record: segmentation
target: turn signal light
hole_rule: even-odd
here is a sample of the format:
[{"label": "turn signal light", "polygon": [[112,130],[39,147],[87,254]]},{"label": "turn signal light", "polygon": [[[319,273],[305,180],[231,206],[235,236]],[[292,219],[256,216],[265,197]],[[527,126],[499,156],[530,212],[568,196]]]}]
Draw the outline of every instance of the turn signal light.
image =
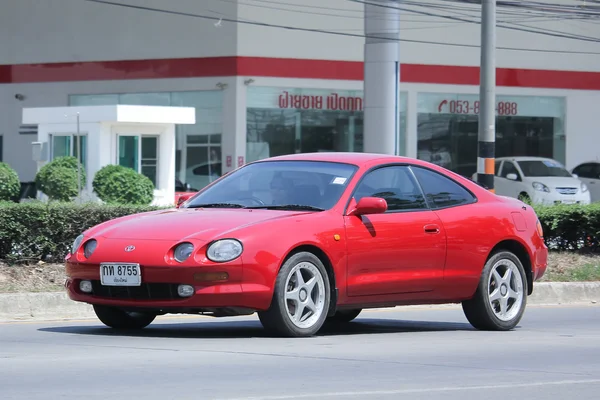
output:
[{"label": "turn signal light", "polygon": [[536,225],[537,232],[541,239],[542,238],[544,237],[543,233],[543,229],[541,224],[539,220],[537,220]]},{"label": "turn signal light", "polygon": [[224,281],[228,280],[229,276],[227,272],[203,272],[199,273],[195,273],[194,276],[194,280],[199,281],[208,282],[206,281],[213,282]]}]

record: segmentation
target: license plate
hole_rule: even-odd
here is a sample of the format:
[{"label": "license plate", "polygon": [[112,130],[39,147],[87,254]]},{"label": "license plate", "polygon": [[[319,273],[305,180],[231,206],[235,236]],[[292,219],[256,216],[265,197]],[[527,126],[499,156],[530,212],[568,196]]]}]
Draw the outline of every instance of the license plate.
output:
[{"label": "license plate", "polygon": [[563,200],[562,203],[565,204],[574,204],[577,202],[574,200]]},{"label": "license plate", "polygon": [[100,276],[101,284],[107,286],[141,286],[141,270],[139,264],[117,263],[102,263],[100,266]]}]

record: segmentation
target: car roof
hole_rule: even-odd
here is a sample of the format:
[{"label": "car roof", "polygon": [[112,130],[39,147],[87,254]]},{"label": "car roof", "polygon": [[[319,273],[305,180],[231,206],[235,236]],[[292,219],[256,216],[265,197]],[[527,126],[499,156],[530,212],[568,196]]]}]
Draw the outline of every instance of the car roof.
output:
[{"label": "car roof", "polygon": [[304,153],[290,154],[278,156],[274,156],[260,161],[314,161],[340,162],[358,165],[371,162],[408,162],[416,164],[426,164],[420,160],[414,158],[385,154],[357,152],[313,152],[311,153]]}]

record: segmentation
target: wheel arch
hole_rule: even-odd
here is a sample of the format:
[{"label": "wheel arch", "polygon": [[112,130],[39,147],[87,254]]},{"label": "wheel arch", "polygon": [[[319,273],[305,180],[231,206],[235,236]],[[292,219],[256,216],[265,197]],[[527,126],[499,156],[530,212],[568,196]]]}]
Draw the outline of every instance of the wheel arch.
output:
[{"label": "wheel arch", "polygon": [[527,294],[531,295],[533,291],[533,284],[532,265],[531,258],[525,246],[520,242],[514,239],[505,239],[496,244],[491,250],[486,258],[486,262],[497,252],[504,250],[512,252],[521,262],[525,271],[527,280]]},{"label": "wheel arch", "polygon": [[330,303],[328,312],[328,316],[334,315],[337,309],[338,291],[335,273],[332,262],[326,253],[319,246],[312,244],[302,244],[296,246],[289,251],[283,259],[279,267],[278,272],[288,259],[300,252],[309,252],[315,255],[323,264],[327,272],[330,288]]}]

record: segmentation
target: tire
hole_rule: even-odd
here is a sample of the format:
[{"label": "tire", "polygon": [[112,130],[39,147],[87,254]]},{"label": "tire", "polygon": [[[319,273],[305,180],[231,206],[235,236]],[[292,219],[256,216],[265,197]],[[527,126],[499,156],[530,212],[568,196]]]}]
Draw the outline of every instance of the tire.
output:
[{"label": "tire", "polygon": [[[307,337],[312,336],[320,330],[326,319],[331,297],[330,292],[330,286],[327,272],[321,260],[310,252],[299,252],[290,257],[282,266],[278,274],[275,284],[273,298],[269,310],[258,313],[260,321],[265,329],[277,335],[288,337]],[[302,306],[299,313],[300,320],[294,318],[298,309],[298,305]],[[314,278],[314,285],[306,284]],[[298,287],[298,278],[302,279]]]},{"label": "tire", "polygon": [[155,314],[135,312],[128,312],[118,308],[100,305],[94,305],[93,307],[96,315],[100,320],[103,323],[107,326],[112,328],[121,330],[136,329],[142,329],[151,324],[157,316]]},{"label": "tire", "polygon": [[[505,331],[514,329],[520,321],[524,313],[527,302],[527,278],[522,263],[514,254],[508,251],[499,251],[491,256],[484,266],[477,289],[473,298],[462,303],[462,308],[467,319],[472,326],[480,330]],[[505,312],[503,316],[501,307],[503,303]],[[510,276],[505,276],[510,271]]]},{"label": "tire", "polygon": [[327,322],[334,323],[348,323],[353,320],[361,313],[362,309],[352,309],[350,310],[341,310],[337,311],[333,316],[327,318]]}]

